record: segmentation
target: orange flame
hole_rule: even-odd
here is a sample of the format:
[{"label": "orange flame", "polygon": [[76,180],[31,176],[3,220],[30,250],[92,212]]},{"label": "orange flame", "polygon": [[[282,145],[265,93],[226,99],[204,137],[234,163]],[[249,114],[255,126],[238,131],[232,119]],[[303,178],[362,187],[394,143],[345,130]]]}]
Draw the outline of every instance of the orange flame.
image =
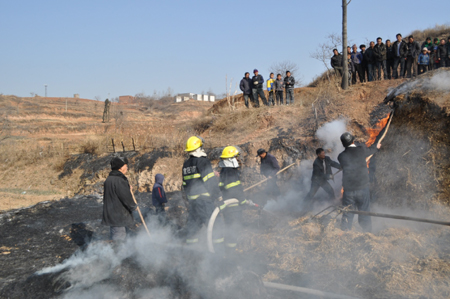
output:
[{"label": "orange flame", "polygon": [[376,139],[381,131],[387,124],[390,115],[387,115],[386,117],[382,119],[376,124],[374,128],[371,128],[367,129],[367,133],[368,132],[370,137],[368,141],[366,142],[366,146],[369,147],[376,141]]}]

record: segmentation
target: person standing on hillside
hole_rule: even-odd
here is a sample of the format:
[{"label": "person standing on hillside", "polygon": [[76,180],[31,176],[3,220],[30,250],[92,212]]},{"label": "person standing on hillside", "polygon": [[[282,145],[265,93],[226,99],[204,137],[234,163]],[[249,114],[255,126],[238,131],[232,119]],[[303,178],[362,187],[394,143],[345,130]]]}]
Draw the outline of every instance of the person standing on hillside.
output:
[{"label": "person standing on hillside", "polygon": [[[433,50],[433,44],[431,40],[431,37],[427,37],[425,42],[421,45],[421,49],[426,48],[427,48],[427,53],[429,56],[431,62],[431,58]],[[429,68],[427,69],[431,71],[433,68],[433,63],[429,63],[428,67]],[[419,68],[419,72],[420,74],[420,70]]]},{"label": "person standing on hillside", "polygon": [[107,98],[105,101],[105,105],[103,115],[103,123],[105,123],[109,122],[110,114],[110,109],[111,103]]},{"label": "person standing on hillside", "polygon": [[[408,49],[407,44],[402,40],[402,36],[399,32],[396,36],[397,39],[393,46],[394,56],[393,75],[394,79],[403,78],[405,74],[405,66],[406,56]],[[398,74],[398,68],[400,64],[400,74]]]},{"label": "person standing on hillside", "polygon": [[409,36],[409,41],[407,45],[408,48],[407,53],[406,68],[407,74],[407,78],[415,77],[417,76],[418,62],[418,55],[419,55],[421,51],[420,46],[418,42],[414,41],[413,35]]},{"label": "person standing on hillside", "polygon": [[432,54],[430,58],[433,65],[433,69],[438,69],[439,67],[439,60],[437,60],[437,52],[440,42],[441,41],[437,38],[434,38],[433,43],[433,49]]},{"label": "person standing on hillside", "polygon": [[252,82],[249,76],[249,72],[246,72],[243,79],[240,82],[240,88],[243,93],[245,104],[246,107],[249,108],[249,98],[251,102],[252,100]]},{"label": "person standing on hillside", "polygon": [[330,63],[332,67],[335,71],[336,76],[340,76],[338,77],[341,78],[343,73],[342,74],[343,66],[343,56],[340,54],[339,53],[337,49],[333,49],[333,56],[331,57],[331,61]]},{"label": "person standing on hillside", "polygon": [[269,81],[268,79],[266,83],[267,87],[267,90],[269,94],[268,101],[269,107],[270,105],[275,106],[274,93],[274,87],[273,85],[275,81],[274,78],[274,73],[270,73]]},{"label": "person standing on hillside", "polygon": [[387,52],[385,44],[382,42],[382,38],[378,36],[377,41],[377,43],[374,48],[374,52],[376,60],[376,65],[375,63],[376,68],[377,80],[381,80],[381,69],[383,72],[383,79],[385,80],[387,79],[386,62],[387,56]]},{"label": "person standing on hillside", "polygon": [[254,72],[254,76],[252,78],[252,91],[254,103],[255,107],[258,108],[260,107],[258,96],[260,96],[262,101],[264,105],[268,106],[268,103],[265,96],[263,89],[264,79],[262,75],[259,75],[258,69],[254,69],[253,74]]},{"label": "person standing on hillside", "polygon": [[272,155],[266,152],[265,149],[258,149],[256,157],[260,157],[261,161],[260,169],[260,173],[268,179],[266,187],[266,194],[273,199],[277,199],[280,193],[277,183],[277,174],[280,169],[277,159]]},{"label": "person standing on hillside", "polygon": [[277,105],[282,105],[283,103],[283,98],[284,82],[282,78],[281,74],[277,74],[277,78],[274,84],[274,88],[276,93],[276,99]]},{"label": "person standing on hillside", "polygon": [[309,192],[305,198],[303,206],[309,209],[312,204],[312,200],[320,187],[328,194],[328,198],[331,204],[335,199],[335,194],[332,186],[329,184],[328,180],[333,179],[333,174],[331,168],[341,169],[340,164],[334,161],[328,156],[326,156],[323,148],[318,148],[316,151],[317,158],[315,160],[313,164],[313,169],[311,181],[311,188]]},{"label": "person standing on hillside", "polygon": [[295,80],[293,76],[291,75],[290,71],[286,71],[286,77],[284,78],[284,82],[286,94],[286,105],[290,105],[289,104],[293,105],[294,103],[294,92]]},{"label": "person standing on hillside", "polygon": [[425,46],[423,49],[423,51],[420,55],[419,53],[418,62],[418,73],[419,75],[423,73],[427,72],[430,61],[429,57],[428,50]]},{"label": "person standing on hillside", "polygon": [[366,51],[364,55],[364,61],[367,63],[368,77],[367,79],[369,83],[375,79],[375,74],[376,58],[374,48],[375,48],[375,44],[372,40],[369,47]]},{"label": "person standing on hillside", "polygon": [[[189,153],[189,158],[184,162],[182,170],[183,188],[189,203],[188,210],[188,216],[186,226],[180,231],[180,236],[185,238],[186,244],[194,244],[199,242],[197,235],[202,226],[208,223],[212,213],[216,207],[220,205],[219,201],[220,193],[218,182],[206,153],[203,149],[203,141],[200,137],[192,136],[187,140],[185,152]],[[215,238],[214,242],[217,243],[223,242],[223,238]]]},{"label": "person standing on hillside", "polygon": [[110,161],[111,168],[112,170],[104,183],[103,206],[103,211],[102,224],[110,227],[110,239],[116,241],[121,241],[125,240],[128,231],[134,224],[132,213],[137,207],[132,195],[132,188],[125,175],[128,170],[128,162],[127,158],[115,157]]},{"label": "person standing on hillside", "polygon": [[437,49],[437,59],[439,62],[439,67],[446,67],[446,63],[448,56],[447,50],[447,46],[444,38],[440,42],[440,44]]},{"label": "person standing on hillside", "polygon": [[352,83],[354,86],[357,82],[357,73],[358,75],[361,83],[364,82],[363,75],[363,71],[362,67],[363,61],[363,55],[359,52],[356,50],[358,49],[356,45],[357,44],[353,45],[353,52],[351,53],[351,57],[353,64],[355,70],[353,71],[352,76]]},{"label": "person standing on hillside", "polygon": [[155,211],[157,216],[158,216],[159,223],[164,225],[166,222],[166,218],[165,205],[167,202],[166,194],[163,186],[164,176],[165,175],[160,174],[156,174],[155,179],[155,181],[152,192],[152,203],[155,207]]},{"label": "person standing on hillside", "polygon": [[390,40],[388,38],[386,41],[386,63],[387,79],[391,80],[390,79],[392,78],[394,62],[395,58],[395,54]]},{"label": "person standing on hillside", "polygon": [[[343,196],[343,206],[348,207],[353,210],[356,209],[360,211],[370,211],[370,199],[369,176],[366,160],[366,158],[376,153],[381,146],[381,144],[368,148],[365,146],[356,146],[354,143],[354,138],[350,133],[346,132],[340,138],[345,150],[338,155],[338,160],[343,170],[343,183],[342,183],[344,191]],[[354,214],[344,212],[342,216],[341,225],[341,230],[351,230],[353,221]],[[358,221],[364,232],[371,232],[372,228],[370,216],[362,215],[358,215]]]},{"label": "person standing on hillside", "polygon": [[[364,58],[361,64],[361,75],[363,80],[360,82],[367,82],[368,78],[368,70],[367,61],[365,61]],[[366,46],[365,44],[361,44],[359,48],[360,48],[360,52],[363,58],[366,52]]]}]

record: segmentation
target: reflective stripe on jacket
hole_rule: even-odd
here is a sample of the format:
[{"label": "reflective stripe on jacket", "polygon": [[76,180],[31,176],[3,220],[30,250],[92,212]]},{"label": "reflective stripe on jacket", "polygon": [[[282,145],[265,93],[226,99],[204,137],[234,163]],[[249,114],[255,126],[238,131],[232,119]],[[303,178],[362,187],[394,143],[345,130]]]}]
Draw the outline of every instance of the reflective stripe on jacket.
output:
[{"label": "reflective stripe on jacket", "polygon": [[201,195],[207,196],[211,196],[213,201],[220,196],[220,191],[217,184],[217,180],[212,169],[210,161],[205,157],[196,157],[192,156],[184,162],[182,171],[183,179],[183,183],[184,189],[188,199],[193,200],[197,198]]}]

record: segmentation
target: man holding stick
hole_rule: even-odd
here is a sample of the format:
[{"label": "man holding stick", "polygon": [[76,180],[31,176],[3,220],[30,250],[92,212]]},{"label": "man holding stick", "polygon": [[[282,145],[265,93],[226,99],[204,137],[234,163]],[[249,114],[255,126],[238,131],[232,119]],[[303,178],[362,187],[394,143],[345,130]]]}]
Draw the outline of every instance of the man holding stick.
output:
[{"label": "man holding stick", "polygon": [[125,175],[128,169],[128,161],[126,157],[114,157],[110,162],[111,168],[112,170],[104,183],[103,208],[103,213],[102,224],[105,225],[110,226],[110,239],[116,241],[124,241],[126,237],[128,229],[133,225],[134,221],[132,213],[137,207],[132,194],[132,188]]},{"label": "man holding stick", "polygon": [[[340,136],[340,138],[345,150],[338,155],[338,160],[343,170],[343,186],[344,190],[343,199],[343,207],[349,207],[354,210],[356,208],[360,211],[370,211],[370,200],[369,177],[367,166],[366,158],[376,153],[381,146],[380,143],[369,148],[364,145],[362,146],[356,146],[354,143],[354,136],[347,132]],[[351,230],[354,214],[344,212],[341,221],[341,230]],[[370,232],[372,228],[371,220],[370,216],[364,215],[358,215],[358,221],[360,225],[365,232]]]},{"label": "man holding stick", "polygon": [[274,199],[275,199],[280,195],[280,191],[277,185],[277,173],[280,169],[277,159],[272,155],[266,152],[265,149],[259,149],[257,152],[257,157],[259,156],[261,160],[260,173],[265,176],[268,180],[266,188],[266,193]]}]

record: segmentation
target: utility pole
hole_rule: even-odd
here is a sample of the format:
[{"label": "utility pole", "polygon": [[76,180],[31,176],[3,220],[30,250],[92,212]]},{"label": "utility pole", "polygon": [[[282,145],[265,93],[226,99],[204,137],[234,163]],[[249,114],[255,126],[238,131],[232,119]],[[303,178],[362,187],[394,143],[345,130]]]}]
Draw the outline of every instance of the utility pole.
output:
[{"label": "utility pole", "polygon": [[47,84],[44,84],[45,88],[45,97],[47,97]]},{"label": "utility pole", "polygon": [[344,91],[348,88],[349,74],[348,70],[347,53],[347,42],[348,44],[347,37],[347,7],[349,3],[350,5],[351,0],[347,1],[348,0],[342,0],[342,10],[343,14],[342,27],[342,43],[343,65],[343,73],[341,86]]}]

